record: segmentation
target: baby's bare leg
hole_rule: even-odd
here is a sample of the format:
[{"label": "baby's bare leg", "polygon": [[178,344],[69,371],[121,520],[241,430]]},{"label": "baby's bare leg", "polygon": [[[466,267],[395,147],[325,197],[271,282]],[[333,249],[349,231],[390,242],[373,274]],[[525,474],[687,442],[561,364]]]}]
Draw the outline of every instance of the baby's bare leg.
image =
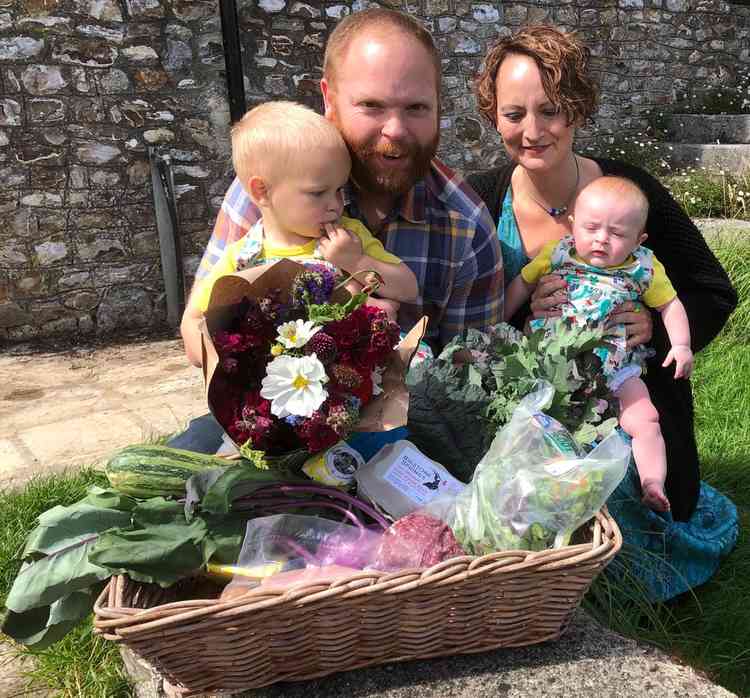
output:
[{"label": "baby's bare leg", "polygon": [[621,408],[620,423],[622,427],[632,438],[632,446],[633,454],[640,478],[644,504],[657,512],[670,510],[670,504],[664,492],[664,484],[666,477],[666,457],[665,446],[659,424],[659,415],[651,400],[645,383],[639,378],[631,378],[624,382],[617,393]]}]

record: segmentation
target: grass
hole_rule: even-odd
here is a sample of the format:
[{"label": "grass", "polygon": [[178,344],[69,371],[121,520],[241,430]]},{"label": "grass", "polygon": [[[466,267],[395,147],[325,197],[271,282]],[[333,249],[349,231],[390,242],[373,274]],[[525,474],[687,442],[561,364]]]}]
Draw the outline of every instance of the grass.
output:
[{"label": "grass", "polygon": [[689,664],[705,671],[719,684],[740,695],[750,696],[750,609],[746,600],[750,595],[750,481],[747,475],[750,462],[750,245],[724,242],[715,251],[732,278],[740,297],[740,304],[721,334],[698,358],[693,383],[695,402],[695,424],[704,480],[733,499],[740,514],[740,533],[737,546],[711,581],[672,603],[652,605],[647,603],[631,579],[615,586],[603,575],[597,580],[587,600],[587,607],[609,626],[624,634],[654,643]]},{"label": "grass", "polygon": [[[47,650],[36,652],[21,647],[20,651],[34,658],[33,668],[28,671],[27,678],[36,685],[56,689],[63,698],[124,698],[132,694],[122,670],[122,665],[116,645],[93,635],[90,620],[67,635],[63,640]],[[39,514],[57,505],[69,505],[81,499],[90,484],[107,485],[103,474],[89,468],[73,474],[45,476],[33,479],[22,492],[7,492],[0,494],[0,601],[4,602],[20,566],[19,559],[26,538]]]}]

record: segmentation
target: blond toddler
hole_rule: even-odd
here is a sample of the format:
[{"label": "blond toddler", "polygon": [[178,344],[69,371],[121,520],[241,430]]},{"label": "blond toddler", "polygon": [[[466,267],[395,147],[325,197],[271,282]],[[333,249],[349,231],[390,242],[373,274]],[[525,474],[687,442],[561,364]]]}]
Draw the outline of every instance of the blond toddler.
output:
[{"label": "blond toddler", "polygon": [[[351,162],[348,150],[338,130],[332,123],[308,108],[292,102],[278,101],[263,104],[249,111],[232,130],[232,159],[237,176],[263,216],[244,237],[228,246],[208,276],[195,287],[183,316],[181,330],[188,358],[195,366],[201,363],[200,322],[207,308],[213,284],[220,277],[248,267],[271,263],[284,257],[302,262],[329,263],[342,272],[361,276],[370,271],[376,272],[383,280],[376,299],[370,298],[369,303],[382,307],[394,320],[399,302],[415,300],[418,293],[416,276],[400,259],[386,251],[381,243],[357,220],[341,217],[344,205],[342,190],[349,178]],[[361,283],[351,280],[346,285],[351,293],[362,289]]]}]

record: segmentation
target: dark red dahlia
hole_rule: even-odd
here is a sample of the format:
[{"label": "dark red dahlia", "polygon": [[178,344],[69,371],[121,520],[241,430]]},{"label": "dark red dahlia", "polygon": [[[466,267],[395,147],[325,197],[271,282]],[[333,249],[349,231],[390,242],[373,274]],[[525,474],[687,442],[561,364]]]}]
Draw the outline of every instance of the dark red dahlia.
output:
[{"label": "dark red dahlia", "polygon": [[338,442],[340,439],[336,433],[327,423],[327,406],[324,402],[323,408],[314,412],[312,416],[295,426],[295,431],[297,435],[303,442],[305,446],[310,453],[315,453],[326,449]]},{"label": "dark red dahlia", "polygon": [[318,359],[325,365],[332,363],[336,358],[338,352],[335,340],[328,334],[322,331],[318,331],[308,342],[305,348],[305,353],[310,354],[315,353]]},{"label": "dark red dahlia", "polygon": [[362,381],[360,373],[352,366],[341,363],[337,363],[332,366],[329,372],[334,381],[343,387],[351,390],[358,388]]}]

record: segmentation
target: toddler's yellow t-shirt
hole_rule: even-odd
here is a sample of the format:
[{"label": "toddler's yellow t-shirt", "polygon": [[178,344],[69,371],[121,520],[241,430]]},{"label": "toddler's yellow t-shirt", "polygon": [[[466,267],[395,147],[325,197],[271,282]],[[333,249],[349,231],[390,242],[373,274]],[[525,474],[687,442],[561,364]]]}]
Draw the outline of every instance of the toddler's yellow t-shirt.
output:
[{"label": "toddler's yellow t-shirt", "polygon": [[[206,311],[213,286],[218,278],[237,271],[239,258],[247,238],[244,237],[229,245],[221,257],[196,289],[194,301],[202,312]],[[273,246],[264,240],[262,250],[256,261],[257,265],[288,258],[301,262],[317,260],[315,252],[318,240],[312,237],[308,243],[291,247]],[[402,260],[387,251],[382,245],[359,220],[341,217],[341,226],[358,236],[363,246],[363,254],[385,263],[400,264]]]}]

